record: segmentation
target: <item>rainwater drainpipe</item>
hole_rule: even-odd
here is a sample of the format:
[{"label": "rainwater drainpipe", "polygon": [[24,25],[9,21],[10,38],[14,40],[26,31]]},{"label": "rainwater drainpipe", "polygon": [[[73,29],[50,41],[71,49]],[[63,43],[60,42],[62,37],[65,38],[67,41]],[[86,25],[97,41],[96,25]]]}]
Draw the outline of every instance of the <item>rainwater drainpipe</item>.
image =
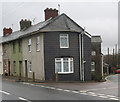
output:
[{"label": "rainwater drainpipe", "polygon": [[[84,62],[85,64],[84,57],[84,40],[85,28],[84,28],[82,33],[80,34],[79,35],[79,42],[80,46],[79,44],[80,52],[80,77],[81,81],[84,81]],[[81,52],[82,50],[82,54]],[[81,60],[82,58],[82,62]],[[82,37],[82,38],[81,39],[81,37]]]}]

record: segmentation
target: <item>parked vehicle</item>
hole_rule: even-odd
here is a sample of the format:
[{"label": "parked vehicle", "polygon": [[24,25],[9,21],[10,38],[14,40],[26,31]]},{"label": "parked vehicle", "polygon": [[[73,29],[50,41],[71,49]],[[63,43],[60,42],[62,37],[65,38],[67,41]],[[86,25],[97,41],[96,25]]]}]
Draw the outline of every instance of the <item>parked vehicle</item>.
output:
[{"label": "parked vehicle", "polygon": [[115,74],[119,74],[120,73],[120,69],[116,69]]}]

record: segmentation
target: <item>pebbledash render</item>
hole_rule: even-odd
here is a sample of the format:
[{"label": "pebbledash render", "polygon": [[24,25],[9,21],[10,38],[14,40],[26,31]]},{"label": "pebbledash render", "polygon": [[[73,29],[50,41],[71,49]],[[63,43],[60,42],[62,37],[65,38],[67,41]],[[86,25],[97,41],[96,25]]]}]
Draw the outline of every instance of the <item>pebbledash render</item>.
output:
[{"label": "pebbledash render", "polygon": [[[9,32],[10,31],[9,29],[5,28],[4,30],[8,30],[8,33],[1,37],[2,41],[3,49],[7,48],[6,47],[5,44],[8,44],[9,46],[10,51],[9,56],[11,58],[4,58],[6,59],[10,59],[6,62],[7,64],[9,60],[9,67],[4,65],[4,69],[8,71],[3,70],[4,74],[8,73],[8,75],[19,76],[24,77],[33,78],[33,74],[35,75],[35,79],[38,79],[42,81],[55,81],[56,79],[56,73],[58,73],[58,80],[61,81],[78,81],[91,80],[91,35],[87,32],[80,26],[78,24],[65,14],[58,15],[58,10],[50,8],[51,9],[48,8],[44,10],[45,14],[45,21],[43,21],[33,26],[31,20],[23,20],[23,18],[20,22],[20,30],[15,32]],[[3,63],[5,63],[4,60]]]}]

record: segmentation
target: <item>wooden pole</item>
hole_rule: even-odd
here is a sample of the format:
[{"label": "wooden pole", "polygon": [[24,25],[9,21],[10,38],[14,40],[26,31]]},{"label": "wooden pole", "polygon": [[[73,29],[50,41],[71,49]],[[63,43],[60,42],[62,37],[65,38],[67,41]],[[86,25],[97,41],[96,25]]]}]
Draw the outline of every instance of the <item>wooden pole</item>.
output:
[{"label": "wooden pole", "polygon": [[56,72],[56,82],[58,82],[58,72]]},{"label": "wooden pole", "polygon": [[35,73],[33,71],[33,82],[35,82]]}]

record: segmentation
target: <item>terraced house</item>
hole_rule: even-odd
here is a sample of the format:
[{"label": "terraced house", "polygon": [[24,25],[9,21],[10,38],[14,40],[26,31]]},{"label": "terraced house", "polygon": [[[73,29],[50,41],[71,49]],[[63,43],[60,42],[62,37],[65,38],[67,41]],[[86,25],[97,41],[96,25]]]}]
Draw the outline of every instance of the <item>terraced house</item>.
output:
[{"label": "terraced house", "polygon": [[[91,80],[91,35],[87,32],[80,26],[78,24],[65,14],[58,15],[58,10],[50,8],[49,10],[48,8],[44,10],[45,14],[45,21],[43,21],[33,26],[31,20],[23,20],[23,18],[20,22],[20,30],[12,33],[7,33],[7,35],[2,37],[2,42],[4,49],[8,50],[10,51],[7,51],[8,55],[7,57],[4,51],[4,59],[8,59],[7,62],[9,67],[4,66],[4,70],[5,69],[10,69],[9,74],[10,75],[32,78],[34,72],[35,76],[35,79],[43,80],[53,80],[53,82],[56,78],[56,73],[58,73],[58,80],[63,81],[70,81]],[[7,47],[5,46],[7,43]],[[5,61],[4,64],[5,66]],[[5,70],[4,71],[5,74]]]}]

